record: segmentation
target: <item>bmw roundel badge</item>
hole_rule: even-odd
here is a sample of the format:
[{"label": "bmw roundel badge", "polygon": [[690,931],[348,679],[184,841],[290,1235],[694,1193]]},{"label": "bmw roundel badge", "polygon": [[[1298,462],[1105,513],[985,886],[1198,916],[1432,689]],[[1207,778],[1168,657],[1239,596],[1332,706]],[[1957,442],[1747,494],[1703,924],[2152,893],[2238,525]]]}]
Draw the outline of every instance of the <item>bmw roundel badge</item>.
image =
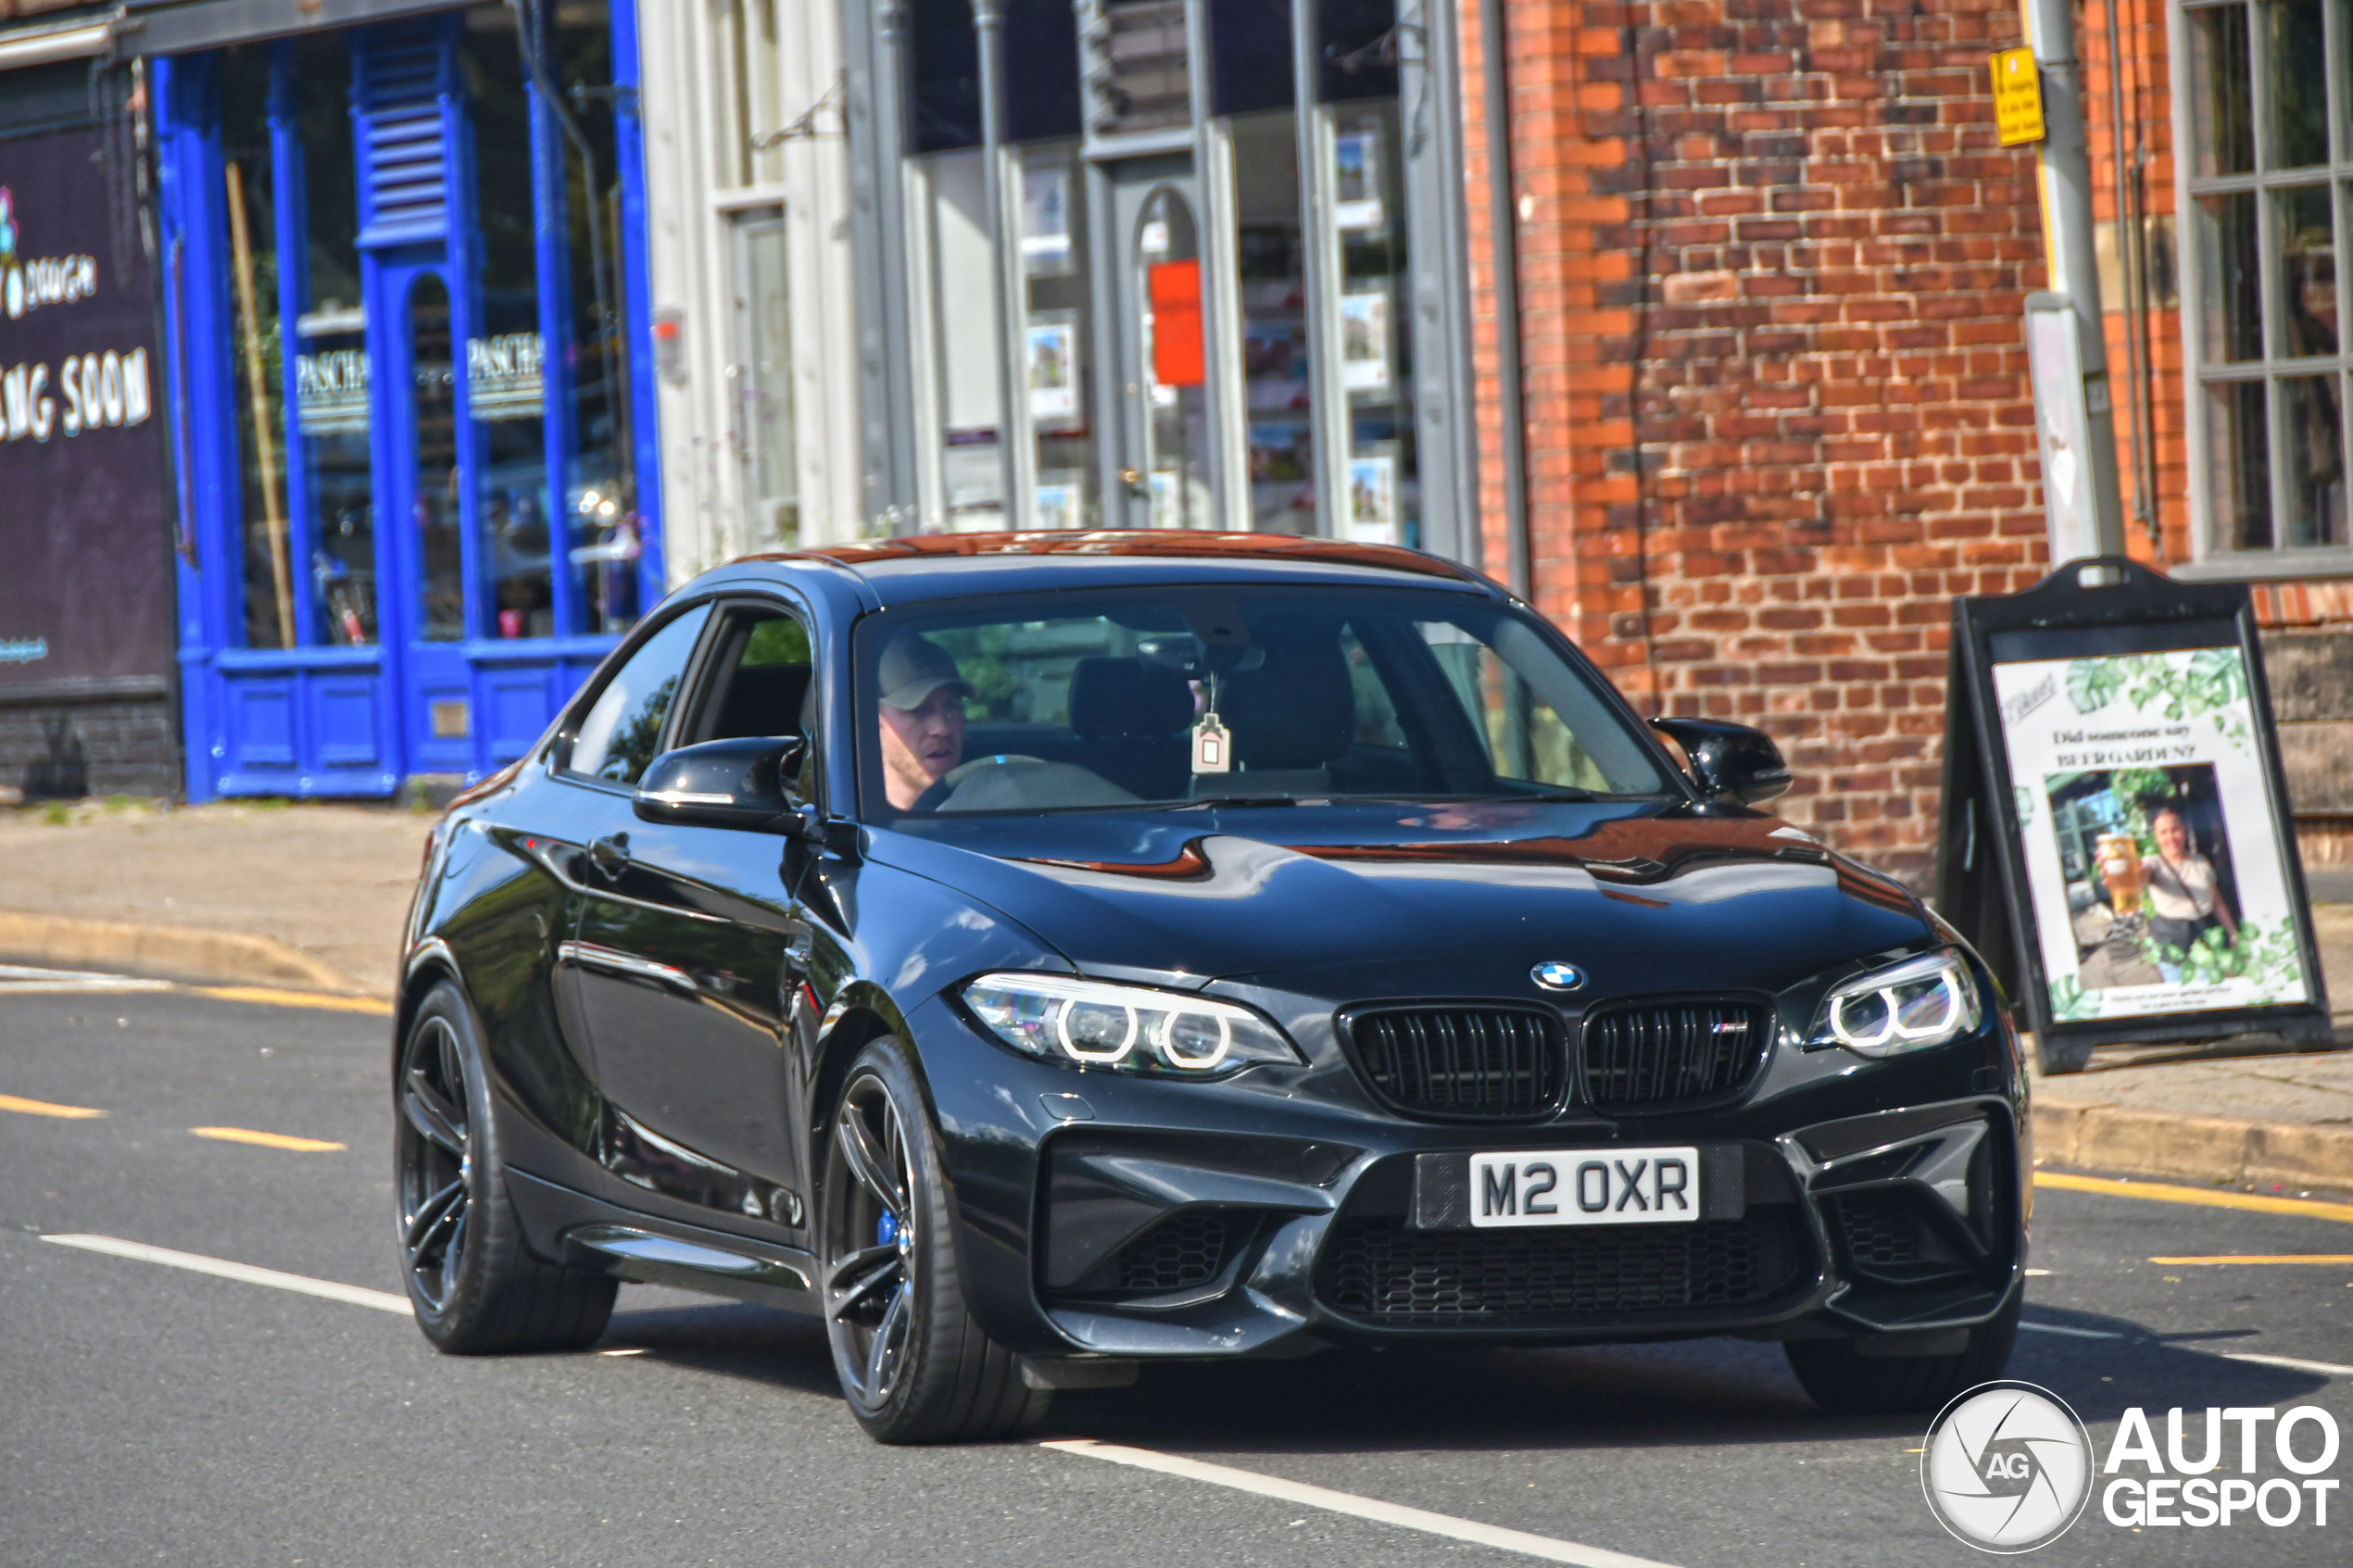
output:
[{"label": "bmw roundel badge", "polygon": [[1570,991],[1581,988],[1586,983],[1585,972],[1573,964],[1560,960],[1549,960],[1536,964],[1530,974],[1539,985],[1549,990]]}]

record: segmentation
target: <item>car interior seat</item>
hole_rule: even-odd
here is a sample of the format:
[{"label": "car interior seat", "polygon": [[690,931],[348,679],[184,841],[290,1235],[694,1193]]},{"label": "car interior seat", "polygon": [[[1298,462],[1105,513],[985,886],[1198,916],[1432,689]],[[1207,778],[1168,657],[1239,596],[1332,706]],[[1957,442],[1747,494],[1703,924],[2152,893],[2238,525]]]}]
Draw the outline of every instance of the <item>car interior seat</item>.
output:
[{"label": "car interior seat", "polygon": [[1073,670],[1067,699],[1071,728],[1079,742],[1078,763],[1140,797],[1150,799],[1182,798],[1189,773],[1188,734],[1194,717],[1194,696],[1181,674],[1134,658],[1091,657],[1079,659]]},{"label": "car interior seat", "polygon": [[1232,776],[1204,775],[1194,780],[1194,794],[1260,792],[1310,795],[1333,788],[1332,766],[1349,751],[1355,729],[1354,692],[1346,660],[1336,641],[1322,641],[1268,646],[1261,666],[1222,679],[1217,709],[1230,734],[1239,773]]}]

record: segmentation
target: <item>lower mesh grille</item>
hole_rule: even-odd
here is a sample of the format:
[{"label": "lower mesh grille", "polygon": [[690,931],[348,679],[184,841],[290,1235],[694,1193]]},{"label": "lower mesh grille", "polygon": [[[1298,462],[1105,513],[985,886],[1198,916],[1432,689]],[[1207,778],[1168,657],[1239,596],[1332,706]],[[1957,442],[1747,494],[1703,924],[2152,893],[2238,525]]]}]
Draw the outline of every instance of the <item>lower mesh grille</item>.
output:
[{"label": "lower mesh grille", "polygon": [[1766,1302],[1795,1282],[1803,1257],[1789,1206],[1755,1209],[1745,1219],[1667,1225],[1541,1230],[1419,1231],[1391,1218],[1340,1219],[1327,1241],[1317,1271],[1316,1294],[1332,1310],[1352,1317],[1391,1323],[1504,1325],[1518,1321],[1550,1323],[1663,1311],[1736,1308]]},{"label": "lower mesh grille", "polygon": [[1117,1259],[1117,1285],[1121,1290],[1166,1292],[1202,1285],[1215,1278],[1223,1262],[1227,1243],[1227,1226],[1219,1215],[1196,1210],[1176,1214],[1157,1224],[1121,1251]]},{"label": "lower mesh grille", "polygon": [[1923,1229],[1910,1204],[1893,1191],[1872,1191],[1837,1198],[1832,1202],[1838,1230],[1850,1259],[1863,1268],[1887,1269],[1923,1261]]}]

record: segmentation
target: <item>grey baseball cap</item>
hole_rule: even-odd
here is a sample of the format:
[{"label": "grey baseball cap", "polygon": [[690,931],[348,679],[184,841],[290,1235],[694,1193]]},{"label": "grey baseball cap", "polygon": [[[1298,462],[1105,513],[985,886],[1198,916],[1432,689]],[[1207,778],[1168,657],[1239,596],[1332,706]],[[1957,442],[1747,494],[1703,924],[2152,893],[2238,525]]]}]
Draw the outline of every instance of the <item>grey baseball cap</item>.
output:
[{"label": "grey baseball cap", "polygon": [[952,685],[966,698],[976,695],[975,688],[960,675],[952,657],[944,649],[921,635],[904,633],[886,647],[879,663],[880,702],[901,710],[918,709],[940,686]]}]

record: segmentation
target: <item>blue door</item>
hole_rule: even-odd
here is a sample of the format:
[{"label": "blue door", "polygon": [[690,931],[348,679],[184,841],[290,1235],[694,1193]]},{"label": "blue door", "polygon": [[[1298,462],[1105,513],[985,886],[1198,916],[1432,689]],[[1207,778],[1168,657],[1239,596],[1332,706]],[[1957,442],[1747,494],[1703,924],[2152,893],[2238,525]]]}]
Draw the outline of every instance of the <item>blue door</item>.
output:
[{"label": "blue door", "polygon": [[391,796],[412,775],[478,777],[524,752],[617,637],[661,592],[648,358],[644,341],[642,194],[634,112],[634,18],[594,3],[528,21],[502,5],[157,62],[154,72],[182,523],[181,636],[190,795]]}]

